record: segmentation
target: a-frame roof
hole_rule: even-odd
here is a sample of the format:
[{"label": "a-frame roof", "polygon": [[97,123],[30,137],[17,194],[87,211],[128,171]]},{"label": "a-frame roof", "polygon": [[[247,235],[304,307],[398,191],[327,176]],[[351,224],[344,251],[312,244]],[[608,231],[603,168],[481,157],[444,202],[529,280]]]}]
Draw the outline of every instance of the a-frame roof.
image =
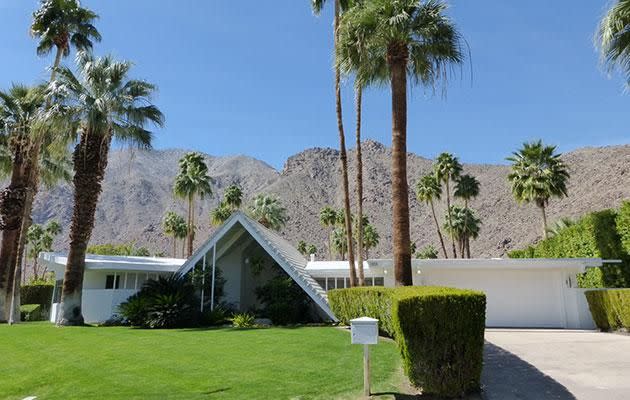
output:
[{"label": "a-frame roof", "polygon": [[177,272],[182,273],[187,273],[228,233],[236,224],[240,224],[274,260],[311,298],[331,319],[336,320],[328,304],[326,292],[311,276],[306,270],[307,259],[293,246],[276,232],[267,228],[240,211],[235,211],[230,218],[209,237],[181,267]]}]

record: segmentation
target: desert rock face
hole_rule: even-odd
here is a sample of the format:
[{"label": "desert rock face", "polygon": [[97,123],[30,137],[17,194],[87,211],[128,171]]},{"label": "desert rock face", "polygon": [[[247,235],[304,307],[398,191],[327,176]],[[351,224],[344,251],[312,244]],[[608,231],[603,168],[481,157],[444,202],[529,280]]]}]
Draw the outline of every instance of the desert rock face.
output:
[{"label": "desert rock face", "polygon": [[[316,148],[306,150],[289,158],[281,172],[263,162],[247,156],[207,157],[210,174],[214,180],[214,194],[198,203],[197,245],[210,234],[209,213],[218,203],[226,186],[235,183],[240,184],[245,194],[245,203],[259,192],[272,193],[280,198],[290,218],[282,233],[292,243],[304,240],[317,246],[320,258],[326,255],[327,230],[319,225],[319,210],[326,205],[341,207],[342,198],[338,152],[332,149]],[[154,251],[168,253],[172,247],[170,239],[162,233],[161,218],[168,209],[185,214],[184,202],[172,198],[172,183],[177,170],[177,162],[186,150],[120,151],[112,153],[97,214],[92,243],[116,243],[133,241]],[[473,257],[499,257],[512,248],[519,248],[541,239],[540,213],[534,205],[518,205],[512,197],[506,177],[510,167],[496,165],[464,164],[464,172],[475,175],[481,184],[481,195],[470,203],[484,222],[480,237],[471,243]],[[561,217],[577,217],[590,211],[619,206],[621,200],[630,199],[630,145],[596,148],[585,148],[563,155],[571,171],[569,198],[551,201],[548,212],[549,223]],[[370,258],[390,256],[391,252],[391,205],[390,149],[378,142],[367,141],[363,144],[364,162],[364,210],[381,235],[380,245],[370,253]],[[409,153],[410,202],[412,237],[419,249],[430,243],[438,248],[439,244],[428,206],[416,202],[413,190],[419,177],[431,170],[432,161]],[[73,192],[68,184],[49,190],[43,190],[37,197],[34,220],[40,223],[52,218],[58,219],[65,228],[56,245],[61,249],[66,248],[72,208]],[[349,151],[351,187],[354,192],[354,152]],[[444,206],[440,202],[436,206],[439,219],[443,217]],[[357,201],[353,192],[352,203]]]}]

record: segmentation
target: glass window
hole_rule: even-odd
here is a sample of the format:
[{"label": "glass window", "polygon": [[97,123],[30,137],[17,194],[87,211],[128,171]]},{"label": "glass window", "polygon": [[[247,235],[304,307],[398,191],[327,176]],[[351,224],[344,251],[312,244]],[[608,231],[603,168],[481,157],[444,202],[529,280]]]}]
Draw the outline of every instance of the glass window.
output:
[{"label": "glass window", "polygon": [[336,282],[335,278],[327,278],[327,290],[335,289],[336,287],[335,282]]},{"label": "glass window", "polygon": [[382,277],[375,277],[374,280],[374,286],[384,286],[384,278]]},{"label": "glass window", "polygon": [[108,275],[107,274],[106,279],[105,289],[119,289],[120,283],[120,275]]},{"label": "glass window", "polygon": [[372,277],[366,277],[365,280],[365,285],[368,286],[374,286],[373,279]]},{"label": "glass window", "polygon": [[340,289],[345,287],[345,282],[344,278],[337,278],[336,281],[336,288]]},{"label": "glass window", "polygon": [[315,281],[324,289],[326,289],[326,279],[324,278],[315,278]]},{"label": "glass window", "polygon": [[128,273],[126,277],[126,280],[125,289],[134,289],[135,285],[136,278],[137,274],[135,273]]},{"label": "glass window", "polygon": [[138,280],[137,289],[140,290],[146,282],[147,280],[147,274],[145,273],[138,273]]}]

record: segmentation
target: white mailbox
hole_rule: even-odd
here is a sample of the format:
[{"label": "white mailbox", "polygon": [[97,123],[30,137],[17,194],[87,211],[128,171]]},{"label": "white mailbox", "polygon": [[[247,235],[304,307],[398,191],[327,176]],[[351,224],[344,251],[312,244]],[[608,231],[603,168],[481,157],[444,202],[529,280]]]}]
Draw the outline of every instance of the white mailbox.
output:
[{"label": "white mailbox", "polygon": [[367,317],[363,317],[350,320],[351,328],[351,344],[360,344],[369,345],[378,343],[378,321],[379,320]]}]

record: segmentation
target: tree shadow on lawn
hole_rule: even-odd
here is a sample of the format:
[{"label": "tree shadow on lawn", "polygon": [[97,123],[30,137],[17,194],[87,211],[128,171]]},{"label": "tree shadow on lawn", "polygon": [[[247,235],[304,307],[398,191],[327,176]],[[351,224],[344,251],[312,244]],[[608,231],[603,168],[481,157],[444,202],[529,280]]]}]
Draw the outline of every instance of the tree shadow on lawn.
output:
[{"label": "tree shadow on lawn", "polygon": [[[482,392],[468,395],[464,399],[473,400],[576,400],[575,396],[564,386],[532,365],[504,349],[486,341],[484,349],[484,363],[482,375]],[[384,392],[372,394],[372,398],[384,398],[400,400],[437,400],[441,398],[429,395]],[[413,388],[405,384],[404,392],[413,393]]]}]

